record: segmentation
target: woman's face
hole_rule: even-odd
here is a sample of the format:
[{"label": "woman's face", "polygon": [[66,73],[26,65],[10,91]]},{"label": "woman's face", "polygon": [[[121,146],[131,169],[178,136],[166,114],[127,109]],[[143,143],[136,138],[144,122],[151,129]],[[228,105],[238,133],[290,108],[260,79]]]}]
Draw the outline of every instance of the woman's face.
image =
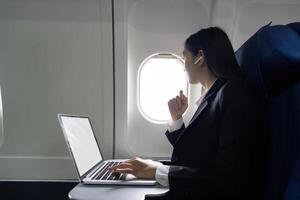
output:
[{"label": "woman's face", "polygon": [[195,57],[192,53],[192,52],[185,48],[184,47],[183,55],[185,63],[185,69],[187,73],[189,79],[189,83],[191,84],[195,84],[199,83],[198,77],[199,71],[200,69],[198,68],[200,67],[193,63],[195,62]]}]

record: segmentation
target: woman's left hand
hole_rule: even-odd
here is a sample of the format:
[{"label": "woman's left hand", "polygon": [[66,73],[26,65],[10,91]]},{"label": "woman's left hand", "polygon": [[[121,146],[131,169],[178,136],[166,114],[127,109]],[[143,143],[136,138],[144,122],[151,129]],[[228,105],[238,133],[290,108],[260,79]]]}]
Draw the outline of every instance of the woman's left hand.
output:
[{"label": "woman's left hand", "polygon": [[144,160],[140,158],[136,158],[125,161],[116,166],[115,166],[108,168],[114,172],[112,173],[122,173],[131,174],[140,179],[155,179],[156,168],[157,168],[153,161],[150,161]]}]

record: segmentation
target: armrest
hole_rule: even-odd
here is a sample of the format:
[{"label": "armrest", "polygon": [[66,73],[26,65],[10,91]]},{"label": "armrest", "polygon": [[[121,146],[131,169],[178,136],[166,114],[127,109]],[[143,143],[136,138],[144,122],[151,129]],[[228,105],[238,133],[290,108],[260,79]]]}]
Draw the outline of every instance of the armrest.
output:
[{"label": "armrest", "polygon": [[156,194],[145,194],[145,200],[165,200],[166,197],[168,193],[168,190],[167,192]]},{"label": "armrest", "polygon": [[158,160],[158,162],[160,162],[164,165],[171,165],[171,160]]}]

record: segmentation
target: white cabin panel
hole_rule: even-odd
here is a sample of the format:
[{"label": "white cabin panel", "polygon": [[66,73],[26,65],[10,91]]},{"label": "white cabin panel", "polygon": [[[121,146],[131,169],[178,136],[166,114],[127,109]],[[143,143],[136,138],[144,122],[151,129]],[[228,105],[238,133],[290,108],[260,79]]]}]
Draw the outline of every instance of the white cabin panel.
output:
[{"label": "white cabin panel", "polygon": [[286,24],[294,22],[298,22],[300,18],[300,2],[297,0],[238,0],[235,13],[236,14],[233,20],[234,21],[232,42],[235,49],[237,49],[252,35],[261,27],[268,24],[272,21],[272,25],[281,24]]},{"label": "white cabin panel", "polygon": [[[137,96],[138,87],[137,82],[138,72],[141,65],[146,58],[154,54],[162,52],[169,52],[181,57],[185,40],[191,33],[195,32],[201,28],[206,27],[210,24],[211,16],[211,10],[213,7],[213,1],[196,1],[172,0],[162,1],[158,0],[142,1],[137,1],[129,0],[127,1],[115,1],[115,27],[116,47],[116,114],[116,136],[116,157],[129,157],[133,156],[150,157],[170,157],[172,149],[164,134],[167,128],[167,124],[160,124],[151,122],[143,117],[138,108]],[[196,108],[195,102],[196,98],[200,96],[201,89],[201,85],[190,87],[189,94],[189,103],[191,106],[185,115],[184,120],[188,122]],[[178,88],[174,96],[183,88]],[[167,107],[167,100],[164,105]],[[172,76],[172,70],[169,74]],[[155,76],[152,81],[155,82]]]},{"label": "white cabin panel", "polygon": [[3,104],[3,120],[4,134],[2,140],[3,144],[0,148],[0,178],[8,179],[77,179],[76,173],[61,130],[57,118],[57,113],[79,114],[90,116],[105,158],[111,158],[113,150],[113,109],[112,96],[113,92],[112,44],[111,0],[32,0],[28,1],[16,0],[5,0],[0,2],[0,81]]}]

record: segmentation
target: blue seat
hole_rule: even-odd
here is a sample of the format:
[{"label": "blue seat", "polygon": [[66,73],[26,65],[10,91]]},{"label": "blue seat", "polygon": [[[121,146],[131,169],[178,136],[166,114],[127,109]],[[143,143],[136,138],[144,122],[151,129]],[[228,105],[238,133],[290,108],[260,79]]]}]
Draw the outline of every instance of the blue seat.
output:
[{"label": "blue seat", "polygon": [[267,100],[268,104],[267,111],[268,125],[271,135],[268,172],[267,195],[267,200],[300,200],[300,23],[291,23],[293,24],[271,26],[270,24],[265,26],[260,29],[243,44],[236,52],[236,57],[241,68],[247,78],[257,87]]}]

